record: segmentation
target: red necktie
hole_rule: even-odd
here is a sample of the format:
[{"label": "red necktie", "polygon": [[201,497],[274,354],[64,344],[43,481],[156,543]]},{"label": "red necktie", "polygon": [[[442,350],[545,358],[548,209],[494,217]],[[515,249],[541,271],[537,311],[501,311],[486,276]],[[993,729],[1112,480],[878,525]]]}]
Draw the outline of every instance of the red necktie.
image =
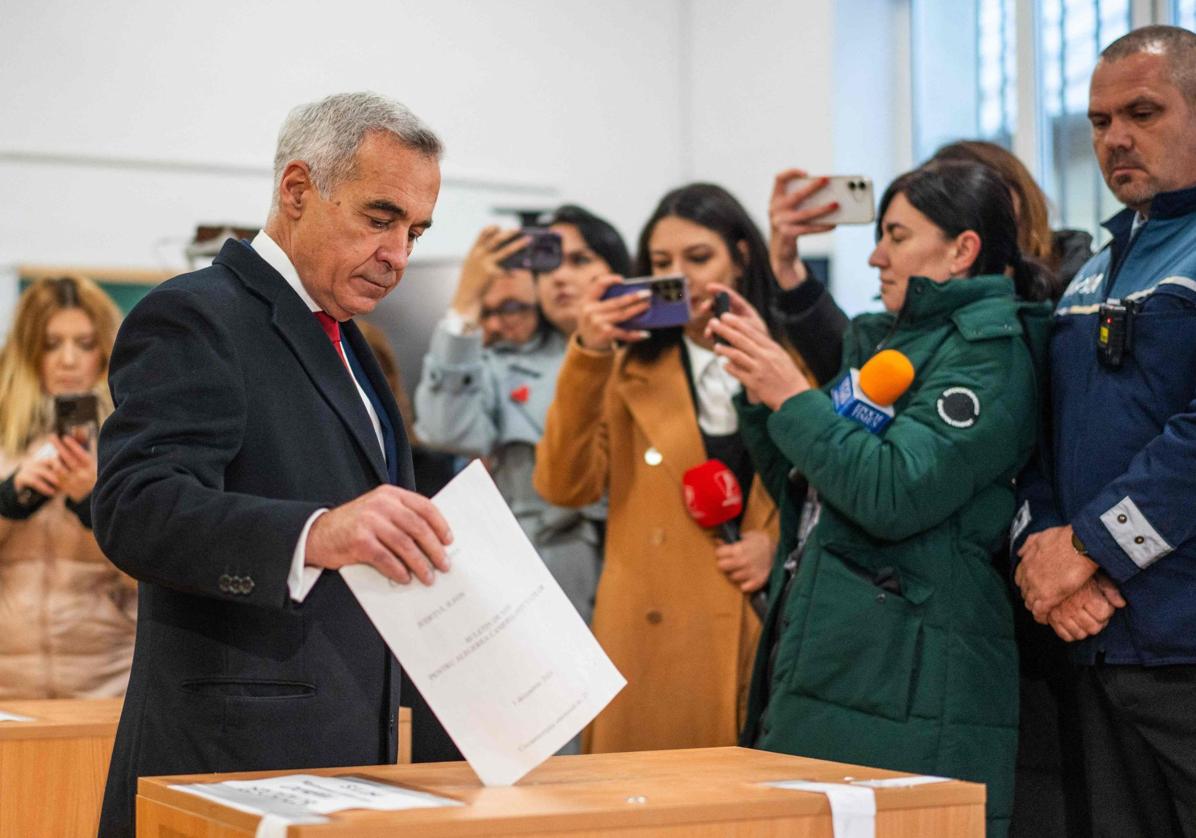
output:
[{"label": "red necktie", "polygon": [[317,311],[313,313],[336,350],[346,368],[349,369],[348,362],[341,344],[340,324],[330,315],[323,311]]}]

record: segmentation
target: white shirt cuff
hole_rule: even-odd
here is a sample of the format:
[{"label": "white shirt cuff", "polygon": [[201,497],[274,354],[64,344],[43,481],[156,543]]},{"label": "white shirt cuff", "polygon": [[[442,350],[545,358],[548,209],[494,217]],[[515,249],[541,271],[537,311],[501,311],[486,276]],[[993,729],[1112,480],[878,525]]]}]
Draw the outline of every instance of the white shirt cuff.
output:
[{"label": "white shirt cuff", "polygon": [[459,337],[471,333],[476,328],[476,324],[470,322],[459,312],[449,307],[441,321],[441,325],[448,334]]},{"label": "white shirt cuff", "polygon": [[301,532],[293,554],[291,569],[288,578],[288,589],[293,602],[302,603],[322,573],[322,568],[318,567],[305,565],[306,552],[306,541],[311,528],[315,521],[328,510],[324,508],[318,510],[309,517]]}]

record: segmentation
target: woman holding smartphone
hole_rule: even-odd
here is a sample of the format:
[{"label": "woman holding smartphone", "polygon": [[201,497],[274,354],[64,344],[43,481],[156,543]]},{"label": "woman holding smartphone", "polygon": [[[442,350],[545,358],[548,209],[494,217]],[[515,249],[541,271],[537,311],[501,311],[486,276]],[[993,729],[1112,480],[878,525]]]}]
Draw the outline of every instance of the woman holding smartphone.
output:
[{"label": "woman holding smartphone", "polygon": [[[605,291],[623,280],[613,274],[595,279],[583,296],[577,332],[570,340],[537,452],[534,486],[549,503],[582,507],[609,493],[607,542],[593,619],[595,636],[629,683],[586,731],[585,751],[598,752],[732,745],[742,722],[749,668],[760,626],[747,598],[766,583],[776,536],[775,507],[756,479],[740,437],[732,399],[739,386],[721,367],[704,332],[712,285],[719,283],[736,289],[766,312],[777,293],[762,237],[738,201],[717,185],[693,184],[666,194],[645,226],[638,242],[637,275],[684,275],[688,281],[692,319],[682,328],[640,331],[618,325],[650,308],[642,293],[602,299]],[[691,519],[685,504],[683,478],[687,470],[715,457],[726,463],[738,478],[746,502],[740,523],[742,539],[729,545]]]},{"label": "woman holding smartphone", "polygon": [[[843,368],[828,389],[816,390],[768,335],[766,325],[741,298],[710,330],[729,343],[717,349],[746,390],[740,406],[746,441],[782,511],[782,536],[742,743],[764,749],[984,782],[988,788],[988,834],[1005,835],[1010,815],[1017,730],[1017,662],[1010,600],[991,558],[1013,519],[1013,479],[1031,454],[1035,440],[1038,388],[1033,346],[1046,328],[1048,308],[1035,302],[1048,294],[1044,272],[1021,257],[1009,191],[994,173],[976,163],[939,163],[902,175],[881,198],[876,247],[868,262],[879,269],[883,312],[853,319],[844,341]],[[914,382],[895,403],[896,417],[879,433],[836,411],[827,393],[852,368],[859,368],[880,349],[898,349],[914,364]],[[802,473],[812,489],[803,499],[788,490],[791,473]],[[1111,590],[1103,614],[1106,620],[1121,599]]]},{"label": "woman holding smartphone", "polygon": [[77,434],[55,434],[55,397],[75,395],[74,406],[95,406],[100,421],[112,411],[106,383],[107,362],[120,318],[114,303],[92,282],[79,276],[37,280],[21,296],[7,342],[0,353],[0,699],[119,697],[125,692],[131,660],[136,614],[136,584],[107,561],[91,532],[90,500],[96,477],[95,426],[84,424]]},{"label": "woman holding smartphone", "polygon": [[566,204],[547,217],[545,226],[561,238],[561,265],[534,278],[529,271],[505,269],[502,262],[527,244],[518,232],[490,227],[482,231],[464,263],[450,309],[435,330],[415,397],[417,437],[428,445],[462,455],[485,458],[496,484],[534,546],[582,617],[589,623],[601,561],[601,547],[605,508],[600,505],[583,510],[565,509],[548,504],[531,488],[536,449],[568,339],[576,329],[580,294],[595,276],[628,270],[630,258],[623,240],[611,224],[581,207]]}]

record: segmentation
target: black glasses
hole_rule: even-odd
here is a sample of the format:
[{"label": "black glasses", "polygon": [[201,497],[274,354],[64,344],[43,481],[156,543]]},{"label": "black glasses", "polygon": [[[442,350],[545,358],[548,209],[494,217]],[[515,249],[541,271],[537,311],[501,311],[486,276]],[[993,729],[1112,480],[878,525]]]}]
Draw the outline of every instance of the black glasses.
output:
[{"label": "black glasses", "polygon": [[484,321],[493,317],[497,317],[509,321],[527,315],[535,310],[535,304],[516,300],[505,300],[497,306],[492,308],[481,308],[479,321]]}]

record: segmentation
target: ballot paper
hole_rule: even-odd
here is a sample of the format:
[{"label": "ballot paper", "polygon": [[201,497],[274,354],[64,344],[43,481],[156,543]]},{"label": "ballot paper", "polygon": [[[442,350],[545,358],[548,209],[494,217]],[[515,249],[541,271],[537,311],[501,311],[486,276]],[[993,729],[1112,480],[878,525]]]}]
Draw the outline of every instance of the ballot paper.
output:
[{"label": "ballot paper", "polygon": [[34,721],[33,717],[12,713],[0,710],[0,722],[23,722]]},{"label": "ballot paper", "polygon": [[601,711],[626,683],[540,559],[480,461],[474,461],[432,499],[452,530],[453,542],[448,549],[450,572],[436,575],[433,585],[393,583],[367,565],[349,565],[339,570],[365,611],[484,785],[511,785],[567,743]]},{"label": "ballot paper", "polygon": [[259,838],[269,835],[285,835],[287,825],[325,823],[328,819],[324,815],[349,809],[365,809],[389,811],[462,805],[459,801],[358,777],[344,776],[332,777],[302,774],[296,774],[253,780],[230,781],[170,785],[170,788],[202,797],[239,810],[264,816],[257,832]]}]

